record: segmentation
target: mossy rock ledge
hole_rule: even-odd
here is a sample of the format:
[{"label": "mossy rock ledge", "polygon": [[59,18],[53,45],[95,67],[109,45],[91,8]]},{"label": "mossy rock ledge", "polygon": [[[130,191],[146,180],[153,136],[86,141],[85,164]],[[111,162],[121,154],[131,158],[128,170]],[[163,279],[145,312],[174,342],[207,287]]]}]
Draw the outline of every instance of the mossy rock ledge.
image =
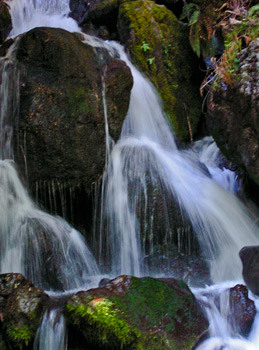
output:
[{"label": "mossy rock ledge", "polygon": [[124,62],[110,57],[106,49],[95,49],[91,46],[83,43],[76,34],[70,33],[62,29],[50,28],[36,28],[21,36],[17,50],[17,59],[20,71],[20,109],[19,122],[14,136],[16,161],[23,174],[27,175],[30,185],[42,181],[49,182],[54,181],[64,184],[68,183],[71,187],[82,185],[90,192],[92,184],[97,181],[102,175],[105,162],[105,123],[103,93],[103,88],[105,83],[106,101],[110,135],[114,140],[118,139],[122,125],[128,109],[130,94],[133,82],[130,70]]},{"label": "mossy rock ledge", "polygon": [[64,312],[68,327],[69,349],[81,348],[79,344],[84,344],[85,348],[102,350],[131,349],[150,349],[158,350],[166,349],[183,350],[192,349],[197,339],[207,328],[207,322],[203,315],[201,310],[189,288],[183,282],[172,279],[139,278],[123,275],[110,281],[103,287],[80,292],[70,297],[64,307]]},{"label": "mossy rock ledge", "polygon": [[32,349],[34,337],[40,324],[44,306],[48,299],[48,297],[41,289],[37,288],[30,282],[25,279],[22,274],[14,273],[1,274],[0,276],[0,350],[11,349],[15,350]]},{"label": "mossy rock ledge", "polygon": [[175,15],[163,5],[159,5],[152,1],[137,1],[125,2],[120,5],[118,21],[118,30],[121,42],[125,44],[130,53],[133,62],[138,66],[141,71],[147,75],[157,89],[163,101],[165,110],[171,121],[174,127],[176,135],[180,141],[190,141],[190,128],[193,135],[195,133],[201,114],[201,98],[199,94],[200,77],[197,59],[190,46],[188,36],[188,29],[183,23],[179,22]]}]

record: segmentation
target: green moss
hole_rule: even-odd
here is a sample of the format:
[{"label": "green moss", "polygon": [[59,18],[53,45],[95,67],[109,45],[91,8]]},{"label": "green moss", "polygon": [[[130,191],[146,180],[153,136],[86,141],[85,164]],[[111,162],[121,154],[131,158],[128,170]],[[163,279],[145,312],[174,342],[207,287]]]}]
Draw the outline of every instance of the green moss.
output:
[{"label": "green moss", "polygon": [[82,326],[81,320],[84,320],[83,327],[89,327],[89,334],[86,328],[85,330],[85,335],[87,339],[94,338],[94,342],[103,345],[113,343],[115,347],[122,348],[132,343],[140,336],[140,332],[135,328],[130,325],[114,307],[114,303],[108,299],[103,299],[93,304],[92,302],[85,304],[79,303],[74,306],[70,304],[67,304],[66,308],[70,315],[72,315],[73,323]]},{"label": "green moss", "polygon": [[[125,281],[118,280],[118,283],[131,283],[128,289],[123,295],[98,297],[98,291],[94,300],[86,301],[89,296],[87,293],[71,298],[65,307],[65,313],[68,323],[72,323],[78,329],[80,329],[88,343],[100,349],[120,349],[143,350],[148,348],[150,350],[164,350],[169,349],[180,350],[190,350],[192,347],[196,338],[203,329],[204,324],[204,320],[200,310],[197,306],[194,297],[185,282],[173,281],[171,286],[164,282],[153,278],[140,278],[131,277]],[[197,326],[197,317],[199,317],[199,323]]]},{"label": "green moss", "polygon": [[7,328],[6,332],[8,337],[18,348],[23,349],[26,345],[27,347],[29,343],[32,339],[34,335],[34,334],[31,329],[27,326],[17,327],[10,325]]},{"label": "green moss", "polygon": [[[193,63],[195,59],[188,41],[188,30],[183,24],[179,22],[172,12],[168,10],[165,6],[158,5],[151,1],[134,1],[121,4],[119,12],[119,21],[129,28],[130,32],[130,41],[128,44],[132,59],[137,65],[151,80],[157,89],[164,103],[165,111],[172,122],[177,136],[184,141],[190,139],[187,117],[187,113],[191,124],[193,133],[194,133],[200,116],[201,104],[201,100],[199,94],[199,80],[193,76]],[[142,45],[144,41],[148,44],[149,50],[143,50]],[[151,58],[153,59],[150,65]]]}]

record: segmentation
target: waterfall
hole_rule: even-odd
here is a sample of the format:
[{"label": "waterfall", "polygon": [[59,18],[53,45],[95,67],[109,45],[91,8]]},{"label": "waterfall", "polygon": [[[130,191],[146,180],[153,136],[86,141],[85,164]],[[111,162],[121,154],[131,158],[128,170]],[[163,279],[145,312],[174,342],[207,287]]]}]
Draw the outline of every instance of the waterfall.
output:
[{"label": "waterfall", "polygon": [[[205,255],[209,261],[212,279],[218,281],[241,278],[241,263],[237,252],[245,245],[254,245],[258,243],[258,229],[250,218],[244,206],[231,192],[235,192],[236,180],[226,169],[220,170],[216,165],[218,150],[211,148],[207,141],[207,148],[198,143],[193,151],[181,151],[177,149],[174,139],[166,118],[162,111],[161,102],[155,90],[151,84],[131,63],[119,44],[111,42],[109,46],[111,51],[125,61],[130,68],[134,79],[134,84],[131,96],[129,110],[124,123],[120,138],[113,149],[107,169],[104,175],[103,220],[106,224],[103,234],[108,235],[112,245],[113,269],[118,273],[140,275],[144,248],[141,242],[141,223],[137,213],[141,208],[146,208],[152,199],[148,194],[150,186],[155,188],[159,185],[162,190],[162,196],[173,197],[180,207],[182,212],[188,217]],[[163,221],[167,222],[171,212],[165,212]],[[145,198],[140,203],[140,197]],[[165,232],[171,229],[167,226]]]},{"label": "waterfall", "polygon": [[[213,282],[241,278],[241,264],[238,253],[243,246],[258,244],[258,229],[251,219],[245,207],[235,195],[239,190],[240,185],[234,172],[219,166],[219,151],[211,137],[196,143],[192,150],[178,150],[174,136],[163,110],[161,101],[152,84],[137,69],[130,61],[121,46],[114,42],[105,42],[82,34],[83,40],[93,46],[107,47],[111,55],[125,61],[131,70],[134,81],[129,108],[119,140],[112,148],[109,136],[108,117],[106,108],[105,83],[105,75],[103,79],[103,98],[106,126],[107,161],[104,173],[101,194],[102,203],[101,208],[100,238],[101,254],[105,251],[111,260],[111,275],[117,275],[123,273],[139,276],[143,275],[143,259],[146,254],[152,253],[156,240],[154,226],[156,222],[157,208],[154,203],[158,203],[161,217],[163,242],[164,246],[172,241],[174,234],[172,230],[171,205],[177,206],[182,220],[188,220],[188,235],[192,229],[196,235],[204,255],[209,262]],[[19,73],[15,64],[15,50],[19,40],[16,40],[1,63],[3,82],[1,88],[0,191],[0,206],[3,214],[0,218],[0,245],[1,249],[0,272],[21,272],[38,286],[50,292],[65,291],[92,286],[94,277],[98,275],[99,271],[94,258],[80,234],[63,219],[48,214],[40,210],[30,198],[19,177],[13,158],[12,137],[14,124],[18,122],[19,108]],[[79,30],[75,21],[68,17],[69,7],[69,0],[9,0],[13,25],[12,36],[17,36],[37,26],[59,27],[73,32]],[[34,349],[43,349],[62,350],[66,348],[65,331],[65,322],[57,309],[46,312],[36,337]],[[255,350],[258,344],[256,336],[249,341],[232,338],[224,316],[218,313],[214,324],[215,314],[209,317],[213,331],[210,339],[199,347],[200,350],[236,349]],[[182,233],[186,230],[175,226],[179,251],[182,246]],[[55,208],[55,188],[48,187]],[[198,298],[200,292],[194,291]],[[256,321],[253,329],[259,325]],[[227,346],[222,340],[227,339]],[[226,326],[222,331],[222,323]],[[10,100],[10,95],[15,98]]]},{"label": "waterfall", "polygon": [[48,27],[61,28],[73,32],[79,31],[79,28],[77,24],[72,18],[68,17],[70,11],[69,4],[69,0],[7,0],[6,2],[10,7],[10,12],[12,19],[13,28],[10,34],[12,36],[16,36],[23,33],[28,31],[36,27]]}]

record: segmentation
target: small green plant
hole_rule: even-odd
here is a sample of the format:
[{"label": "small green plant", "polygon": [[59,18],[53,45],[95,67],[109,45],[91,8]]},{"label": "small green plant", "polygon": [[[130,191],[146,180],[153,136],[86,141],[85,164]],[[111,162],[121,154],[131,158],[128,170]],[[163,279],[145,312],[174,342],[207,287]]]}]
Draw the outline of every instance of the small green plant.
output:
[{"label": "small green plant", "polygon": [[151,57],[153,58],[148,58],[147,61],[149,65],[152,65],[155,59],[155,57]]},{"label": "small green plant", "polygon": [[150,49],[150,48],[149,44],[144,41],[142,43],[141,50],[145,52],[149,51]]},{"label": "small green plant", "polygon": [[164,40],[162,43],[162,45],[163,51],[166,56],[169,52],[171,45],[172,44],[167,44],[167,46]]}]

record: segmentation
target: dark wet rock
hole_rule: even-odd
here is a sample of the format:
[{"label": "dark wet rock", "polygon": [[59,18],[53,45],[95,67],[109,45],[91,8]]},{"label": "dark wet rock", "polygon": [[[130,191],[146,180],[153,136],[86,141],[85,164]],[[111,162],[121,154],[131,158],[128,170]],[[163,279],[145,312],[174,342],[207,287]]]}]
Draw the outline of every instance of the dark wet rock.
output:
[{"label": "dark wet rock", "polygon": [[243,278],[247,286],[254,294],[259,296],[259,246],[246,246],[248,247],[243,247],[239,253],[243,266]]},{"label": "dark wet rock", "polygon": [[[207,329],[207,323],[192,293],[184,283],[173,279],[138,278],[124,275],[111,280],[105,287],[88,290],[87,292],[80,292],[70,298],[64,308],[69,332],[77,331],[84,339],[84,343],[86,347],[102,349],[134,349],[138,348],[159,349],[169,349],[174,348],[191,349],[198,336]],[[73,348],[72,344],[68,345]]]},{"label": "dark wet rock", "polygon": [[70,0],[69,6],[71,11],[69,15],[71,17],[75,20],[76,20],[79,26],[81,26],[86,22],[88,14],[88,12],[89,4],[88,6],[89,1],[85,0]]},{"label": "dark wet rock", "polygon": [[6,56],[7,53],[9,48],[10,48],[10,47],[14,42],[14,40],[12,39],[8,39],[10,40],[6,40],[0,47],[0,57],[2,57]]},{"label": "dark wet rock", "polygon": [[4,42],[10,32],[12,28],[11,15],[10,17],[9,9],[8,5],[2,1],[0,1],[0,45]]},{"label": "dark wet rock", "polygon": [[184,24],[179,22],[174,14],[163,5],[159,5],[152,1],[133,1],[121,4],[119,11],[118,26],[118,30],[121,42],[125,44],[129,51],[132,59],[142,72],[144,72],[153,83],[157,89],[164,103],[164,107],[174,126],[177,137],[182,140],[190,140],[190,133],[194,134],[198,124],[201,112],[201,99],[199,93],[200,78],[197,58],[191,49],[188,38],[188,29]]},{"label": "dark wet rock", "polygon": [[99,286],[97,287],[101,288],[105,287],[110,281],[111,280],[107,278],[104,278],[99,282]]},{"label": "dark wet rock", "polygon": [[108,23],[111,21],[115,22],[115,25],[117,19],[118,11],[120,0],[93,0],[89,2],[89,7],[88,20],[91,21],[96,24],[102,25]]},{"label": "dark wet rock", "polygon": [[105,161],[105,135],[104,114],[102,94],[102,74],[105,84],[110,136],[117,140],[128,108],[132,79],[131,74],[126,64],[116,59],[111,59],[106,50],[100,50],[99,58],[91,46],[83,44],[76,35],[60,29],[48,28],[35,28],[21,37],[17,57],[21,71],[20,80],[20,113],[19,128],[15,134],[15,149],[16,159],[19,166],[28,177],[30,184],[42,181],[47,182],[55,181],[60,184],[74,186],[84,185],[86,190],[90,191],[93,183],[101,177]]},{"label": "dark wet rock", "polygon": [[248,297],[248,292],[247,288],[243,285],[236,285],[235,287],[231,288],[229,292],[230,310],[231,315],[230,318],[230,323],[233,329],[236,334],[240,334],[244,336],[248,336],[250,332],[254,319],[256,312],[254,301],[250,300]]},{"label": "dark wet rock", "polygon": [[0,275],[0,324],[2,332],[2,340],[0,339],[0,345],[3,341],[8,345],[7,349],[27,349],[27,346],[31,345],[40,322],[42,314],[44,301],[45,303],[48,298],[49,297],[38,288],[34,287],[32,283],[28,281],[20,274],[9,273]]},{"label": "dark wet rock", "polygon": [[259,93],[259,76],[258,72],[259,58],[259,41],[258,39],[251,42],[247,48],[241,51],[238,57],[239,61],[239,66],[238,70],[234,76],[232,84],[228,86],[221,85],[213,91],[209,104],[209,108],[207,122],[214,138],[222,152],[227,158],[246,171],[255,182],[259,185]]},{"label": "dark wet rock", "polygon": [[178,252],[178,247],[171,245],[166,246],[160,245],[155,247],[154,248],[153,253],[145,257],[144,262],[148,270],[153,274],[157,274],[162,273],[173,277],[178,280],[182,280],[189,285],[195,287],[199,287],[211,284],[210,274],[207,262],[203,258],[193,255],[183,254]]},{"label": "dark wet rock", "polygon": [[0,325],[0,349],[3,350],[8,350],[6,341],[5,341],[2,331],[1,323]]}]

